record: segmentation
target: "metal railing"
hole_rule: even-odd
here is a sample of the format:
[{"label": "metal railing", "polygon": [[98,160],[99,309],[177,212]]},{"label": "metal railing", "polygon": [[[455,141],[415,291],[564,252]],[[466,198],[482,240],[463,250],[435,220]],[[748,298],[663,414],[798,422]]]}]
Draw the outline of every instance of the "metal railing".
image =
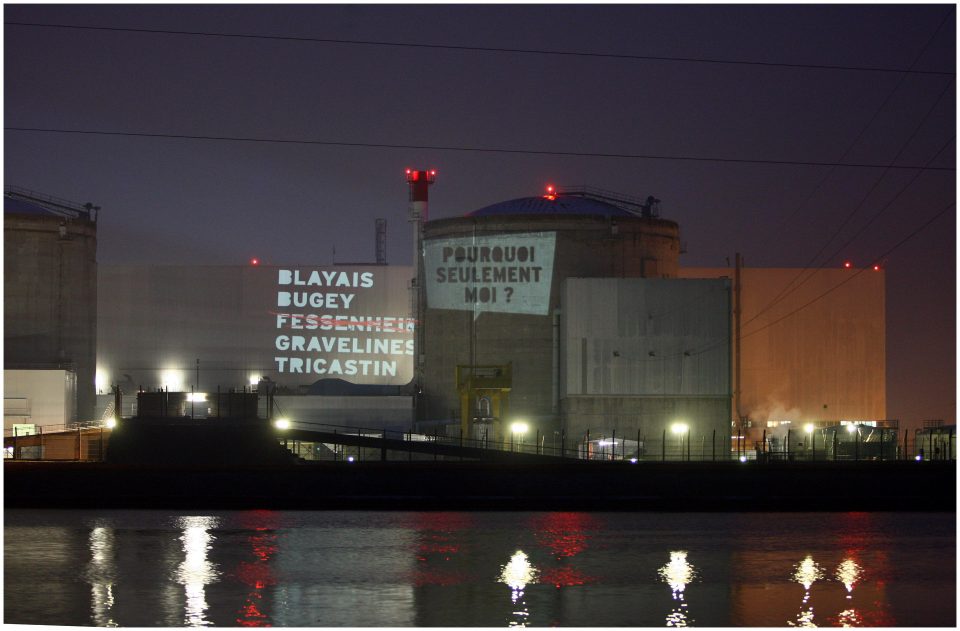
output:
[{"label": "metal railing", "polygon": [[[603,430],[590,430],[572,437],[556,431],[548,436],[535,430],[532,436],[513,434],[494,441],[492,436],[472,437],[442,433],[439,425],[430,432],[417,431],[414,427],[371,428],[304,420],[292,421],[287,430],[276,430],[276,436],[291,452],[306,461],[432,460],[439,461],[486,460],[500,458],[539,456],[581,461],[678,462],[758,461],[763,462],[840,462],[956,459],[956,435],[954,427],[910,431],[864,427],[852,433],[842,428],[818,429],[811,433],[787,434],[786,439],[770,436],[749,444],[712,432],[708,435],[691,433],[677,435],[663,432],[651,438],[640,432],[629,436]],[[4,458],[18,460],[50,460],[103,461],[109,442],[109,427],[105,420],[68,424],[35,425],[25,432],[23,427],[4,429]]]},{"label": "metal railing", "polygon": [[[805,442],[767,438],[748,444],[746,440],[737,441],[717,434],[671,434],[665,431],[652,438],[639,433],[631,436],[610,432],[589,430],[572,438],[559,433],[548,437],[536,431],[533,436],[511,436],[498,440],[444,434],[437,427],[432,433],[417,432],[414,428],[402,429],[369,428],[308,421],[295,421],[290,428],[294,433],[298,429],[326,434],[323,440],[289,439],[286,446],[304,460],[446,460],[487,459],[499,453],[532,455],[584,461],[685,462],[753,461],[768,462],[833,462],[890,461],[914,459],[956,459],[955,435],[944,430],[942,436],[931,438],[904,430],[864,428],[863,432],[850,433],[844,429],[827,429],[804,435]],[[444,448],[459,449],[459,453]]]},{"label": "metal railing", "polygon": [[72,201],[13,185],[4,185],[4,194],[11,197],[37,203],[54,213],[65,218],[83,218],[92,221],[96,221],[96,211],[100,208],[89,204],[85,205]]}]

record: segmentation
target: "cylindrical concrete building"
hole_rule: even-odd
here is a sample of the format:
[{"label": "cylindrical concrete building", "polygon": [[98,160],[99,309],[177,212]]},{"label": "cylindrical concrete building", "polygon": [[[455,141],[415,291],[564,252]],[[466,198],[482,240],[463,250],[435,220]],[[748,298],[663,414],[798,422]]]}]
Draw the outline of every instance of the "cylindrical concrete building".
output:
[{"label": "cylindrical concrete building", "polygon": [[95,400],[97,284],[96,247],[96,208],[89,204],[85,206],[28,191],[7,187],[4,200],[4,369],[41,370],[58,368],[76,374],[76,415],[81,421],[92,418]]},{"label": "cylindrical concrete building", "polygon": [[430,221],[424,225],[424,253],[427,306],[423,315],[425,364],[418,418],[422,422],[452,423],[459,420],[463,429],[478,437],[477,424],[503,435],[502,423],[519,418],[529,423],[530,433],[552,434],[560,429],[560,315],[562,283],[568,278],[676,278],[680,248],[678,223],[657,217],[656,199],[634,200],[585,188],[501,202],[458,217]]}]

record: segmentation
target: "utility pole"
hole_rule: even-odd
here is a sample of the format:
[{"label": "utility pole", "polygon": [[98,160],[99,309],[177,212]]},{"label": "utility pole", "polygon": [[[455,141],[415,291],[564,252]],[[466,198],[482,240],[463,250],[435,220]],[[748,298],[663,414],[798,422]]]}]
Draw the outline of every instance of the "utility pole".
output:
[{"label": "utility pole", "polygon": [[741,407],[741,292],[742,278],[741,274],[742,258],[738,251],[735,256],[734,301],[734,335],[735,339],[734,356],[735,369],[734,378],[734,409],[737,421],[738,431],[738,436],[743,435],[743,419]]}]

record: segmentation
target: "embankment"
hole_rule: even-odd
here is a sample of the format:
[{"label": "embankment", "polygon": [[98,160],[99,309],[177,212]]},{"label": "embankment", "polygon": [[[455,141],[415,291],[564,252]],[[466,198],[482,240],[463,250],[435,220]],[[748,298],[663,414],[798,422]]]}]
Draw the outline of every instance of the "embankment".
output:
[{"label": "embankment", "polygon": [[956,511],[956,468],[954,462],[766,463],[691,463],[565,462],[555,463],[503,462],[346,462],[281,466],[117,464],[70,462],[6,462],[4,466],[5,507],[66,508],[263,509],[491,510],[766,511]]}]

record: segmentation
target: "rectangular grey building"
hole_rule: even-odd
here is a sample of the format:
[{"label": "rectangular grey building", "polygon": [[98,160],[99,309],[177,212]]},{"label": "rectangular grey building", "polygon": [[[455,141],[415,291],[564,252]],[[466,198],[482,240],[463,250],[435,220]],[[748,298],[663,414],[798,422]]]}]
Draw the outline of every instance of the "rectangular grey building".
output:
[{"label": "rectangular grey building", "polygon": [[593,435],[645,436],[658,439],[676,423],[685,423],[690,437],[729,440],[731,399],[730,281],[718,279],[570,278],[564,281],[561,300],[561,352],[560,389],[562,422],[566,436],[573,440],[590,430]]}]

